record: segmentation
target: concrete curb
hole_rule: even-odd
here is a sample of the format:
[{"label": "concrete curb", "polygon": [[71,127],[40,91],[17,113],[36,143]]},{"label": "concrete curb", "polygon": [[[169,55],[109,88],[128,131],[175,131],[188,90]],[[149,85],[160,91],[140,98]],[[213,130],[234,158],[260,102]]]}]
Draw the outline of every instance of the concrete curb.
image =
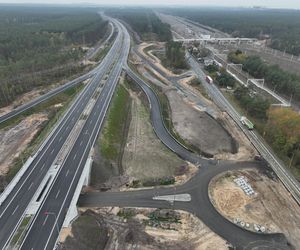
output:
[{"label": "concrete curb", "polygon": [[26,162],[18,172],[12,180],[7,186],[3,192],[1,193],[0,198],[0,205],[2,205],[2,204],[13,189],[15,186],[19,181],[30,165],[35,158],[36,157],[36,153],[33,157],[31,156],[28,158]]}]

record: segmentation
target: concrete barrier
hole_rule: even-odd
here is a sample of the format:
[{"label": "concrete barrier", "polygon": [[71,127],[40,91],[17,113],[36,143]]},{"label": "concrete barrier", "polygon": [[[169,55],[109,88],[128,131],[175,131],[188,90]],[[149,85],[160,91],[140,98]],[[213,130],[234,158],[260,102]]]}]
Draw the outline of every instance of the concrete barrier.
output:
[{"label": "concrete barrier", "polygon": [[63,227],[69,227],[69,226],[72,222],[78,216],[77,203],[78,200],[83,186],[87,186],[89,184],[90,178],[90,174],[93,160],[91,156],[87,159],[87,160],[81,176],[79,180],[75,191],[67,213],[63,224]]},{"label": "concrete barrier", "polygon": [[34,159],[35,159],[36,155],[32,156],[34,157],[30,156],[25,163],[12,180],[7,186],[3,192],[1,193],[0,198],[0,205],[2,205],[2,204],[13,189],[15,186],[19,181],[30,165]]}]

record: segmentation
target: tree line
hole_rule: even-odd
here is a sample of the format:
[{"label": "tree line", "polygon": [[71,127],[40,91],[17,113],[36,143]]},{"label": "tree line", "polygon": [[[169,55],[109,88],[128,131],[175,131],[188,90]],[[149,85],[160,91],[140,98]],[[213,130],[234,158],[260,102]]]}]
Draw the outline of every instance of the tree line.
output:
[{"label": "tree line", "polygon": [[[0,15],[0,107],[10,104],[14,100],[20,95],[33,89],[49,83],[53,80],[57,81],[69,76],[72,73],[80,71],[81,66],[78,65],[79,60],[83,57],[84,52],[81,47],[84,45],[91,46],[99,40],[105,35],[107,27],[107,22],[103,20],[96,12],[88,9],[71,8],[61,7],[38,7],[32,6],[28,7],[8,6],[1,6]],[[46,79],[37,72],[48,71]],[[53,68],[59,69],[50,73]]]},{"label": "tree line", "polygon": [[186,18],[217,29],[230,34],[235,37],[249,37],[265,39],[265,38],[270,39],[270,47],[293,54],[297,56],[300,55],[300,10],[290,10],[260,9],[261,10],[253,9],[224,9],[192,8],[177,8],[175,9],[163,9],[164,12],[181,16]]},{"label": "tree line", "polygon": [[261,57],[255,56],[247,56],[239,50],[228,53],[228,60],[234,63],[243,65],[243,69],[256,78],[264,78],[266,83],[271,89],[275,89],[275,91],[285,95],[289,98],[292,97],[298,101],[300,100],[300,76],[287,72],[283,70],[277,65],[270,65],[262,61]]},{"label": "tree line", "polygon": [[185,58],[185,49],[182,44],[181,42],[168,41],[165,46],[166,53],[166,60],[168,65],[174,68],[179,69],[185,69],[188,67]]},{"label": "tree line", "polygon": [[274,149],[279,156],[284,159],[286,163],[291,169],[300,181],[300,118],[299,113],[288,108],[271,108],[268,113],[268,121],[265,126],[264,131],[264,136]]},{"label": "tree line", "polygon": [[140,37],[144,40],[150,40],[155,39],[159,41],[168,41],[172,40],[172,34],[170,28],[168,24],[162,22],[152,10],[143,8],[127,8],[123,9],[109,9],[105,12],[115,17],[123,20],[130,25],[133,30],[138,33]]}]

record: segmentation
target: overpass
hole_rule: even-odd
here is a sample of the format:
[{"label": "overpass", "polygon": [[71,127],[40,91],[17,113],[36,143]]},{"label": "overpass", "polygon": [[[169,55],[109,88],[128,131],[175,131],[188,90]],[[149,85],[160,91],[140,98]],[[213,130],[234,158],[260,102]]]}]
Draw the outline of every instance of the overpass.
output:
[{"label": "overpass", "polygon": [[207,43],[214,44],[238,44],[245,43],[250,44],[258,41],[257,39],[253,38],[227,38],[229,37],[223,38],[215,38],[211,37],[207,38],[202,37],[204,38],[177,38],[179,39],[174,38],[173,40],[179,42],[183,42],[184,44],[188,44],[196,42],[200,42],[200,44],[209,44]]}]

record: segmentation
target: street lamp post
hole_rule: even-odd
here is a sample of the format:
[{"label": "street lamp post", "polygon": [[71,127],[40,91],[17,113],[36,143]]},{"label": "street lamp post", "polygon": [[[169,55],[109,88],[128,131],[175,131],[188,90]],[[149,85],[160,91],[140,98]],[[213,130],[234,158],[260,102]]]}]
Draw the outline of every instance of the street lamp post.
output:
[{"label": "street lamp post", "polygon": [[49,212],[47,211],[43,214],[48,215],[53,215],[55,219],[55,223],[57,230],[58,236],[60,234],[60,230],[59,230],[57,218],[55,213],[53,212]]}]

